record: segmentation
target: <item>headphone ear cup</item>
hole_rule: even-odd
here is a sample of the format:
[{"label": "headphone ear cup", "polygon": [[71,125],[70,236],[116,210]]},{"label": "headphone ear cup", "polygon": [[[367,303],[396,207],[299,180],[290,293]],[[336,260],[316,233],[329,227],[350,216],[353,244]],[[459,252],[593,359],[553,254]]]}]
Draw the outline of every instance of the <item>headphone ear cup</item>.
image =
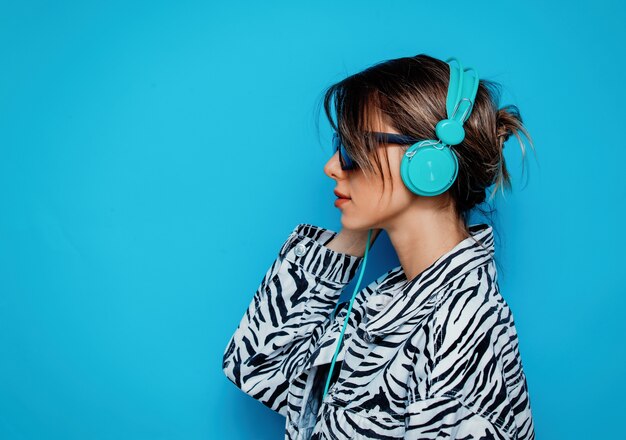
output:
[{"label": "headphone ear cup", "polygon": [[439,141],[431,140],[423,140],[410,146],[405,153],[401,161],[400,171],[403,182],[408,189],[417,195],[428,196],[436,196],[446,191],[452,184],[456,178],[458,173],[458,160],[456,155],[447,144],[442,147],[433,146]]}]

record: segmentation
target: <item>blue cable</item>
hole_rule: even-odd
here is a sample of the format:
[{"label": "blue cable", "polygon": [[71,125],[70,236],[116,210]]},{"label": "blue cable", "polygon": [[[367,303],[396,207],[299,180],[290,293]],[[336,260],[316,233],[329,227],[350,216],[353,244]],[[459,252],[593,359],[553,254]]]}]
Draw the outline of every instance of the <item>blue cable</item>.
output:
[{"label": "blue cable", "polygon": [[372,233],[372,229],[370,229],[368,235],[365,253],[363,263],[359,277],[352,298],[351,298],[344,323],[333,358],[331,364],[326,383],[322,399],[324,399],[327,393],[329,386],[336,359],[340,350],[341,343],[348,321],[354,300],[358,291],[364,271],[367,260],[368,253],[370,245],[370,241]]}]

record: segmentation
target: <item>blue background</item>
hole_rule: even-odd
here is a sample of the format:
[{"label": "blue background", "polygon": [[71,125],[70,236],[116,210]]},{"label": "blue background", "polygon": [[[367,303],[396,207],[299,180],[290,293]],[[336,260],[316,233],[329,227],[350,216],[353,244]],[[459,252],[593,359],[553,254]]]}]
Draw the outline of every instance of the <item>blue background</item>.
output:
[{"label": "blue background", "polygon": [[[237,389],[220,370],[223,351],[263,276],[287,236],[298,223],[308,222],[337,231],[340,223],[332,192],[335,183],[321,169],[331,154],[329,127],[322,117],[317,138],[315,105],[323,88],[378,61],[423,53],[442,58],[454,55],[505,87],[502,104],[517,104],[536,146],[522,172],[521,151],[514,136],[507,142],[506,159],[513,178],[513,192],[496,198],[500,287],[515,316],[538,439],[612,438],[623,434],[625,344],[623,263],[626,242],[622,227],[626,195],[623,136],[625,9],[621,1],[553,2],[528,1],[512,7],[496,2],[355,1],[335,2],[181,2],[148,1],[66,2],[2,1],[0,19],[0,439],[132,439],[283,438],[284,419]],[[368,282],[399,263],[384,232],[374,246],[362,283]]]}]

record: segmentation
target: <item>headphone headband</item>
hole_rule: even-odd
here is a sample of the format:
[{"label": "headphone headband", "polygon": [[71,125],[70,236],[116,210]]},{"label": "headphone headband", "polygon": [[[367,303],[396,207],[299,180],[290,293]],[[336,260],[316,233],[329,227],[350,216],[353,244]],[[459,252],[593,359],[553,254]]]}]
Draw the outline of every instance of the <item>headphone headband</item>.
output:
[{"label": "headphone headband", "polygon": [[[447,119],[439,121],[436,126],[436,133],[439,140],[446,145],[456,145],[462,142],[465,136],[463,125],[471,113],[473,106],[479,83],[478,71],[470,67],[464,69],[462,64],[457,58],[451,57],[446,60],[450,67],[450,77],[446,102]],[[454,60],[458,65],[458,68],[449,63]],[[473,71],[474,75],[472,76],[465,74],[469,71]]]},{"label": "headphone headband", "polygon": [[[449,77],[449,81],[446,102],[447,117],[451,119],[461,99],[463,78],[463,67],[461,61],[454,57],[449,57],[446,61],[449,65],[450,70]],[[458,68],[449,63],[454,60],[458,65]]]},{"label": "headphone headband", "polygon": [[[446,102],[446,106],[448,119],[455,119],[462,125],[469,117],[473,108],[479,84],[479,75],[477,70],[471,67],[463,68],[461,61],[454,57],[450,57],[446,61],[450,66],[450,78]],[[461,104],[466,104],[461,116],[457,114],[460,110]],[[464,74],[471,70],[475,75],[471,76]],[[449,63],[452,61],[456,61],[458,68]]]}]

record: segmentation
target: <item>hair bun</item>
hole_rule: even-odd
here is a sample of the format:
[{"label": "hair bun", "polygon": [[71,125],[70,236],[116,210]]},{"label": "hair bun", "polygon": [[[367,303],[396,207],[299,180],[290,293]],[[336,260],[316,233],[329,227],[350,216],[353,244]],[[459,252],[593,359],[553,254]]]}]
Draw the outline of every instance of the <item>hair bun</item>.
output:
[{"label": "hair bun", "polygon": [[519,115],[517,111],[511,111],[511,105],[498,109],[496,116],[496,136],[501,149],[504,149],[505,143],[514,132],[514,128],[518,125]]}]

